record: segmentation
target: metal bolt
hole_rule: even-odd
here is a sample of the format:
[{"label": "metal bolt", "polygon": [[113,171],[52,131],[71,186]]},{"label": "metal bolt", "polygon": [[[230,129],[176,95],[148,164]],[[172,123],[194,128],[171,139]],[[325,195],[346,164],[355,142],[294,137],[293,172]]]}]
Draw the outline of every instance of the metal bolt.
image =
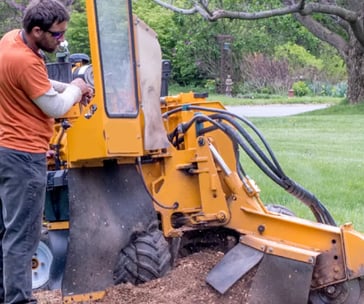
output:
[{"label": "metal bolt", "polygon": [[259,225],[257,230],[259,230],[257,231],[261,234],[263,234],[263,233],[265,230],[265,226],[263,225]]},{"label": "metal bolt", "polygon": [[335,293],[336,289],[334,286],[328,286],[326,289],[326,293],[330,295],[333,295]]},{"label": "metal bolt", "polygon": [[219,212],[217,215],[217,219],[221,222],[225,220],[226,218],[226,214],[223,212]]},{"label": "metal bolt", "polygon": [[200,146],[204,146],[205,145],[205,141],[203,137],[199,137],[198,141],[198,145]]}]

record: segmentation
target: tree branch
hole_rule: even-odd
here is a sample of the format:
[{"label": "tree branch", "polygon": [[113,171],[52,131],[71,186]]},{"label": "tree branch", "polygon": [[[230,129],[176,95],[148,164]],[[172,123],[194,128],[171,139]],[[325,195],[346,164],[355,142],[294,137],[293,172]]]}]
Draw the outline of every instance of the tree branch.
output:
[{"label": "tree branch", "polygon": [[[312,15],[310,14],[317,13],[326,14],[340,18],[338,22],[342,28],[343,28],[347,31],[349,35],[354,35],[359,42],[364,46],[364,36],[363,19],[357,12],[340,7],[335,5],[335,1],[324,0],[320,3],[310,3],[306,5],[299,13],[303,16]],[[338,49],[342,56],[344,51],[345,54],[347,51],[346,47],[343,47],[342,41],[337,40],[343,40],[339,35],[335,35],[339,38],[332,38],[332,41],[327,41],[328,37],[333,37],[335,34],[329,30],[320,23],[314,22],[315,25],[312,28],[303,21],[304,19],[295,16],[297,20],[298,20],[305,26],[315,35],[321,39],[338,48]],[[306,19],[307,20],[311,19],[310,23],[314,21],[311,17]],[[292,0],[287,2],[291,3],[295,1]]]},{"label": "tree branch", "polygon": [[276,16],[280,16],[300,12],[304,6],[305,0],[301,0],[296,4],[291,5],[281,8],[251,13],[244,12],[228,11],[220,9],[221,10],[216,10],[212,12],[211,20],[216,20],[222,18],[240,19],[247,20],[254,20],[267,18]]},{"label": "tree branch", "polygon": [[364,46],[364,31],[363,16],[360,16],[359,11],[349,10],[343,7],[336,5],[336,1],[330,0],[322,0],[318,2],[310,2],[308,3],[304,0],[283,0],[285,6],[280,8],[250,13],[246,12],[217,9],[210,11],[208,7],[209,3],[208,0],[191,0],[192,7],[188,9],[183,9],[167,3],[161,0],[152,0],[162,6],[176,12],[184,14],[193,14],[198,13],[208,20],[213,21],[223,18],[250,20],[254,20],[291,14],[305,26],[315,35],[322,40],[337,48],[344,59],[347,55],[347,49],[348,45],[344,38],[330,30],[310,16],[315,13],[326,14],[337,18],[337,23],[350,35],[354,35],[360,43]]},{"label": "tree branch", "polygon": [[12,8],[13,8],[19,11],[24,12],[24,11],[26,7],[26,5],[24,4],[18,3],[14,0],[5,0],[5,3]]},{"label": "tree branch", "polygon": [[302,15],[310,15],[314,13],[319,13],[338,16],[347,21],[350,23],[356,22],[359,16],[356,12],[348,10],[342,7],[335,5],[315,3],[308,3],[299,13]]},{"label": "tree branch", "polygon": [[260,19],[289,14],[293,13],[298,12],[303,8],[305,4],[305,0],[301,0],[296,4],[291,5],[286,7],[254,13],[241,12],[222,10],[224,9],[218,9],[211,12],[208,7],[208,1],[203,1],[199,3],[194,0],[192,0],[193,7],[188,9],[181,8],[165,2],[160,0],[152,0],[161,6],[176,12],[184,14],[193,14],[198,13],[208,20],[213,21],[222,18],[242,19],[247,20],[253,20]]},{"label": "tree branch", "polygon": [[[18,1],[12,0],[4,0],[6,4],[7,4],[12,8],[16,9],[16,10],[21,12],[23,13],[29,1],[21,1],[25,4],[16,2]],[[63,2],[65,6],[71,6],[73,4],[74,0],[61,0],[61,2]]]},{"label": "tree branch", "polygon": [[322,40],[336,48],[339,52],[343,59],[347,59],[349,48],[348,42],[339,35],[333,32],[314,19],[310,16],[303,16],[299,14],[294,14],[294,17],[312,33],[317,37]]},{"label": "tree branch", "polygon": [[197,8],[195,6],[191,8],[187,9],[177,7],[173,5],[160,0],[152,0],[156,3],[163,7],[178,13],[189,15],[194,14],[198,12]]}]

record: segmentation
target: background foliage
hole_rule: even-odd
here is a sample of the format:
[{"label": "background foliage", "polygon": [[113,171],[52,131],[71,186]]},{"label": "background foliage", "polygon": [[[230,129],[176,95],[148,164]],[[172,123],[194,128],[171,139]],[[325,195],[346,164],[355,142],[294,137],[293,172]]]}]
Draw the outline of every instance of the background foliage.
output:
[{"label": "background foliage", "polygon": [[[173,71],[173,80],[180,85],[204,87],[210,91],[214,91],[217,84],[222,83],[224,79],[219,79],[221,66],[220,64],[221,50],[217,40],[218,35],[231,35],[233,39],[231,46],[231,54],[232,76],[234,83],[233,91],[235,95],[244,95],[254,92],[259,93],[286,94],[296,81],[304,82],[309,89],[306,94],[326,93],[330,95],[333,91],[341,93],[341,97],[345,96],[345,90],[321,90],[317,87],[342,85],[346,78],[346,69],[343,62],[334,49],[315,37],[293,19],[290,15],[254,21],[231,20],[223,19],[213,23],[207,21],[198,16],[192,15],[180,15],[163,9],[147,0],[133,0],[134,12],[147,23],[153,27],[159,35],[164,57],[172,61]],[[267,5],[267,1],[249,1],[249,4],[241,4],[241,9],[247,11],[256,11]],[[236,1],[224,1],[225,9],[236,6]],[[280,1],[270,0],[271,5],[277,5]],[[148,13],[144,12],[147,6]]]},{"label": "background foliage", "polygon": [[[171,60],[173,69],[172,81],[178,85],[203,87],[210,92],[215,92],[218,86],[224,83],[224,79],[220,79],[221,71],[227,67],[221,64],[222,49],[217,39],[218,35],[230,35],[232,39],[229,49],[229,63],[234,84],[233,89],[233,95],[243,96],[254,93],[269,94],[287,94],[288,90],[298,88],[297,94],[315,94],[339,96],[345,96],[346,90],[346,70],[343,62],[336,53],[334,49],[316,38],[294,20],[290,15],[254,21],[246,21],[222,19],[216,22],[212,23],[194,15],[183,15],[174,13],[159,6],[149,0],[133,0],[133,12],[157,32],[162,50],[163,58]],[[72,16],[66,36],[71,53],[83,53],[90,54],[87,27],[87,18],[85,12],[85,0],[74,0],[72,7]],[[0,5],[0,36],[11,28],[21,27],[21,12],[2,1]],[[273,6],[279,4],[280,0],[260,1],[255,0],[240,4],[242,10],[249,11],[256,11],[267,6],[267,2]],[[225,9],[236,6],[236,0],[224,1]],[[23,5],[30,1],[20,0],[16,2]],[[304,85],[308,89],[301,90]]]}]

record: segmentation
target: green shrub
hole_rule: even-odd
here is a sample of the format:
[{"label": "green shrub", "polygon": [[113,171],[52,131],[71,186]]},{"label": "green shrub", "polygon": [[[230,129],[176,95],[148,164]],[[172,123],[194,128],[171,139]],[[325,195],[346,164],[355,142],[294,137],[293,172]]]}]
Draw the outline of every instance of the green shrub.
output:
[{"label": "green shrub", "polygon": [[294,83],[292,87],[294,91],[295,96],[305,96],[310,94],[311,92],[311,91],[308,85],[303,81],[298,81]]},{"label": "green shrub", "polygon": [[216,80],[214,79],[207,79],[205,84],[204,87],[207,91],[212,93],[215,92],[216,92]]},{"label": "green shrub", "polygon": [[317,58],[308,51],[303,47],[291,42],[287,42],[286,44],[278,46],[275,50],[275,54],[276,58],[280,59],[284,59],[288,60],[290,67],[296,72],[301,69],[307,69],[308,67],[313,68],[319,71],[323,68],[324,65],[321,59]]},{"label": "green shrub", "polygon": [[346,82],[342,82],[335,84],[333,84],[325,82],[313,82],[308,85],[313,95],[324,96],[339,97],[341,98],[346,97],[347,89],[347,84]]},{"label": "green shrub", "polygon": [[340,97],[344,97],[346,96],[347,88],[347,84],[344,82],[342,82],[335,85],[328,84],[324,86],[323,86],[321,95],[325,96]]}]

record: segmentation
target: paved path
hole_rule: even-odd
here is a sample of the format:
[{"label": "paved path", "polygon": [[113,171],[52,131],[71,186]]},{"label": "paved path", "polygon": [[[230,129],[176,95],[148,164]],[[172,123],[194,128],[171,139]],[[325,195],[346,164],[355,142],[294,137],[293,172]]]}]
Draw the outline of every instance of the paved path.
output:
[{"label": "paved path", "polygon": [[269,117],[288,116],[297,114],[316,110],[325,108],[331,105],[326,104],[289,104],[291,105],[283,104],[274,104],[270,105],[252,105],[230,106],[225,107],[230,111],[238,115],[248,117]]}]

